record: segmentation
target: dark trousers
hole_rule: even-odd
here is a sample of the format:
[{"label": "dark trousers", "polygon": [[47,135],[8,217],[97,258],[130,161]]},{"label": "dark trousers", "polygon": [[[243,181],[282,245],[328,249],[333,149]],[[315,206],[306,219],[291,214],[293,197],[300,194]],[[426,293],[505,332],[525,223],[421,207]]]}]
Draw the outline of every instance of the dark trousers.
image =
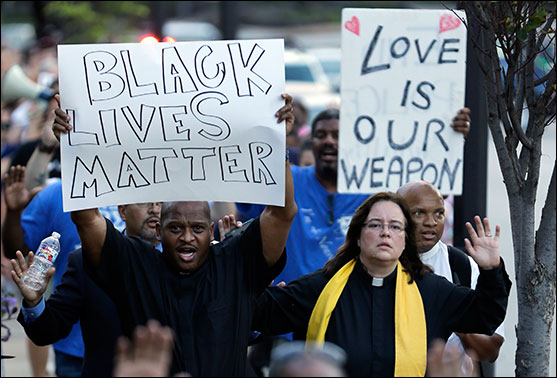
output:
[{"label": "dark trousers", "polygon": [[55,372],[58,377],[81,377],[82,373],[83,358],[72,356],[62,352],[55,350]]}]

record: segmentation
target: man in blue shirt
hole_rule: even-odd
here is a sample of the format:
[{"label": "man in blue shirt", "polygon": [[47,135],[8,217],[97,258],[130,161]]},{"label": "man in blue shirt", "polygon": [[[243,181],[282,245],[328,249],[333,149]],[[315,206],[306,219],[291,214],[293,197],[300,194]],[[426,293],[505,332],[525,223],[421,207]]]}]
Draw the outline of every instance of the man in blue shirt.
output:
[{"label": "man in blue shirt", "polygon": [[[275,279],[276,283],[283,281],[287,283],[301,276],[320,268],[334,255],[343,241],[352,215],[360,204],[366,199],[369,195],[337,194],[337,165],[338,145],[339,109],[327,109],[317,115],[312,124],[312,147],[316,162],[315,166],[299,167],[291,164],[295,193],[295,200],[298,206],[298,211],[288,237],[286,250],[288,254],[287,263],[280,275]],[[248,217],[256,217],[263,207],[259,205],[243,204],[237,203],[239,212]]]}]

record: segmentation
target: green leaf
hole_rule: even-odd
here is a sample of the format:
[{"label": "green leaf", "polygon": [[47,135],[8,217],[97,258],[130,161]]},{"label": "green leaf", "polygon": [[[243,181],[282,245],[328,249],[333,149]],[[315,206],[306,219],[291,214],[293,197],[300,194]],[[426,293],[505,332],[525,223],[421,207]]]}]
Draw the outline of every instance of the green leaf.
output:
[{"label": "green leaf", "polygon": [[524,41],[528,38],[527,37],[528,32],[523,29],[517,31],[517,36],[520,41]]}]

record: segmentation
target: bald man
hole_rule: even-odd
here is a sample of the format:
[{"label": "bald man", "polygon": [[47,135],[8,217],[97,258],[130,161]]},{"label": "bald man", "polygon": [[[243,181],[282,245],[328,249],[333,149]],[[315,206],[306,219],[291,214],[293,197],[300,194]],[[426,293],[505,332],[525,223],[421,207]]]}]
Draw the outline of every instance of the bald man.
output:
[{"label": "bald man", "polygon": [[[465,286],[475,288],[479,271],[478,267],[474,260],[462,251],[452,246],[448,246],[440,240],[444,230],[445,216],[444,199],[440,192],[430,183],[423,181],[413,181],[402,186],[397,192],[405,198],[416,226],[415,238],[422,262],[432,268],[435,273],[444,277],[451,282]],[[502,323],[492,336],[476,334],[452,334],[447,343],[458,343],[462,353],[462,373],[466,376],[481,376],[481,368],[478,362],[469,357],[464,351],[465,348],[480,361],[493,362],[497,359],[501,347],[504,341],[504,323]],[[470,272],[469,277],[463,272]]]}]

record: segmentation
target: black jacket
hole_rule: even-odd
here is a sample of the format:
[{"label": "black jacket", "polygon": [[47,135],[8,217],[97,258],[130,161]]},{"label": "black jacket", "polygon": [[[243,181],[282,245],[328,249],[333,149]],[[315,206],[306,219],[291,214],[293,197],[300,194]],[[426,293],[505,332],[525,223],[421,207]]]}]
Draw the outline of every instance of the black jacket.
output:
[{"label": "black jacket", "polygon": [[105,292],[86,274],[83,268],[82,250],[78,249],[72,252],[68,258],[68,265],[60,283],[47,301],[45,310],[35,321],[25,325],[21,311],[18,317],[18,322],[23,326],[28,337],[37,345],[49,345],[67,336],[76,322],[80,321],[85,348],[84,363],[82,370],[82,376],[112,376],[116,340],[122,333],[115,305]]}]

